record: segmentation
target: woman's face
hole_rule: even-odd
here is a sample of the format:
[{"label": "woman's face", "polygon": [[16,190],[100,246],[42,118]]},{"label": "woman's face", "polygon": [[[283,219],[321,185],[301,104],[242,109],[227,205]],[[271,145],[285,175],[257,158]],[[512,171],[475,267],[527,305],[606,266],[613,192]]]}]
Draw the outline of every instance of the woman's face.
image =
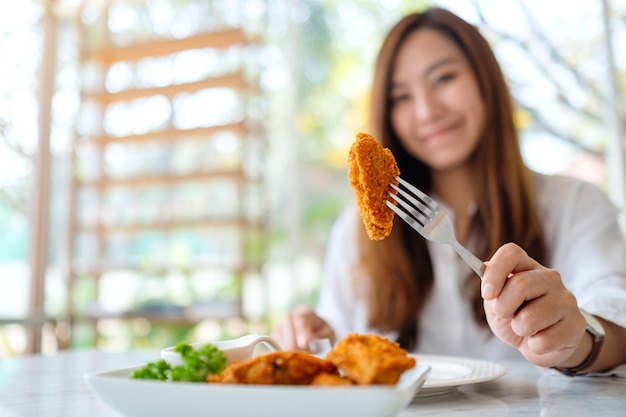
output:
[{"label": "woman's face", "polygon": [[457,168],[467,162],[482,136],[485,123],[485,109],[478,85],[468,60],[456,44],[447,37],[432,29],[419,29],[408,36],[400,47],[392,74],[391,89],[389,95],[391,106],[391,123],[402,144],[411,155],[420,160],[434,170],[442,171]]}]

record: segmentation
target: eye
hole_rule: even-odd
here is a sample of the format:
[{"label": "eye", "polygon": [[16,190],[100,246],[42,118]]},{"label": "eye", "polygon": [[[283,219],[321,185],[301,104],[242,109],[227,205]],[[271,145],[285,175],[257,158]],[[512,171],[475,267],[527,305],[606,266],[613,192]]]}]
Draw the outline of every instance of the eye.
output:
[{"label": "eye", "polygon": [[389,101],[392,106],[401,103],[401,102],[409,100],[409,95],[404,93],[400,94],[394,94],[390,96]]},{"label": "eye", "polygon": [[455,79],[458,75],[454,72],[446,72],[437,76],[434,81],[434,84],[439,85],[444,84]]}]

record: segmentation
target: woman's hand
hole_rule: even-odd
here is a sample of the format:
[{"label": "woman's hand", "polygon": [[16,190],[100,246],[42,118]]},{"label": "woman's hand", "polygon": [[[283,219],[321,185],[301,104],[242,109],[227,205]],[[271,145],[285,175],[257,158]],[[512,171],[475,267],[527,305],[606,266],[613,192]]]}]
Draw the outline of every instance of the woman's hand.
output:
[{"label": "woman's hand", "polygon": [[[578,308],[576,298],[564,285],[558,271],[545,268],[527,255],[525,251],[515,244],[506,244],[501,247],[488,262],[481,286],[487,320],[494,334],[504,342],[516,348],[531,362],[539,366],[546,367],[561,365],[568,362],[581,343],[586,327],[585,320]],[[576,356],[585,357],[586,353],[578,352]],[[568,365],[575,366],[576,362]]]},{"label": "woman's hand", "polygon": [[314,339],[329,339],[334,345],[335,333],[328,323],[318,316],[310,307],[305,306],[301,306],[286,315],[285,320],[274,328],[271,335],[279,344],[283,350],[308,350],[310,342]]}]

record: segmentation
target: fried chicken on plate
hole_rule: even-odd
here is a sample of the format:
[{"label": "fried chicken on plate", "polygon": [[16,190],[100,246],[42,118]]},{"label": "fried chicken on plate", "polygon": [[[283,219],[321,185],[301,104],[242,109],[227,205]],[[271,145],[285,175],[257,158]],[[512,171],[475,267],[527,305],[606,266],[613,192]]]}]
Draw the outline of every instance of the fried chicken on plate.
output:
[{"label": "fried chicken on plate", "polygon": [[316,376],[323,374],[340,377],[338,371],[332,363],[308,353],[296,351],[277,351],[268,353],[240,362],[232,362],[219,376],[211,375],[207,382],[213,382],[239,384],[268,384],[291,385],[310,385]]},{"label": "fried chicken on plate", "polygon": [[235,361],[228,365],[220,375],[210,374],[206,380],[211,383],[277,385],[305,385],[328,386],[367,385],[377,384],[392,385],[398,381],[402,373],[415,365],[416,360],[397,344],[386,338],[371,334],[350,334],[337,344],[324,359],[305,352],[297,351],[277,351],[264,354],[239,362]]},{"label": "fried chicken on plate", "polygon": [[403,372],[414,367],[416,363],[415,358],[407,355],[406,351],[399,346],[399,344],[381,336],[369,334],[350,334],[340,341],[331,352],[327,355],[327,359],[343,372],[348,378],[360,385],[380,384],[391,385],[396,384]]}]

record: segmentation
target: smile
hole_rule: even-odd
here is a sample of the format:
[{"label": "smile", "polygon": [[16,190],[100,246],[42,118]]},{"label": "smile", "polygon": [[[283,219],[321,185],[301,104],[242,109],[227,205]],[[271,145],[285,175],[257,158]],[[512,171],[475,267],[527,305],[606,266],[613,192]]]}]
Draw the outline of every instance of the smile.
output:
[{"label": "smile", "polygon": [[438,128],[424,134],[420,137],[422,141],[429,141],[434,140],[448,133],[457,129],[461,126],[461,123],[455,123],[439,128]]}]

